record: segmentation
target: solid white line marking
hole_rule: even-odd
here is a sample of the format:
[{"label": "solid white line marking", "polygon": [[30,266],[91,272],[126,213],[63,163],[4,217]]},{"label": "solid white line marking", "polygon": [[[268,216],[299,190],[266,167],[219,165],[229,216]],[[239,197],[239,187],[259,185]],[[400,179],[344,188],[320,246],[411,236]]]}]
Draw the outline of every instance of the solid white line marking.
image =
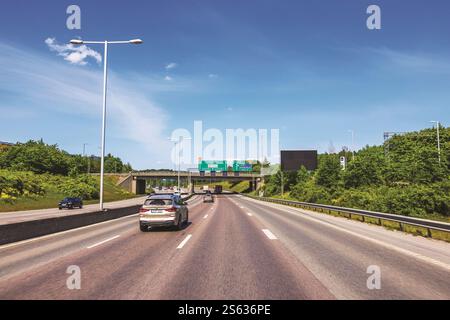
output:
[{"label": "solid white line marking", "polygon": [[87,249],[91,249],[98,246],[110,241],[111,241],[120,237],[120,235],[115,235],[117,236],[112,237],[97,243],[87,247]]},{"label": "solid white line marking", "polygon": [[205,220],[208,216],[208,215],[207,213],[204,217]]},{"label": "solid white line marking", "polygon": [[278,239],[270,230],[266,229],[262,229],[262,230],[265,234],[270,240],[276,240]]},{"label": "solid white line marking", "polygon": [[178,249],[182,249],[185,245],[190,239],[192,236],[190,233],[180,244],[177,248]]},{"label": "solid white line marking", "polygon": [[252,216],[252,213],[248,212],[247,214],[248,216]]}]

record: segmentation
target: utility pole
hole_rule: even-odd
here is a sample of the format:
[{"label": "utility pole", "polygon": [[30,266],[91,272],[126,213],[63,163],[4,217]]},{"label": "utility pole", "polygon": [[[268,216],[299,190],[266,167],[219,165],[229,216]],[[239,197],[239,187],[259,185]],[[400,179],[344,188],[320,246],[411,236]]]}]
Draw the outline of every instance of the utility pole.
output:
[{"label": "utility pole", "polygon": [[432,123],[436,123],[437,136],[437,140],[438,156],[439,164],[441,164],[441,155],[440,138],[440,122],[438,121],[429,121]]},{"label": "utility pole", "polygon": [[84,158],[86,154],[85,150],[86,152],[86,147],[87,143],[83,143],[83,156]]},{"label": "utility pole", "polygon": [[354,139],[354,130],[347,130],[351,133],[352,145],[352,160],[355,160],[355,152],[354,148],[355,150]]},{"label": "utility pole", "polygon": [[84,143],[83,146],[83,157],[85,157],[87,161],[87,174],[91,173],[90,172],[90,158],[87,156],[86,151],[86,147],[88,144],[89,143]]},{"label": "utility pole", "polygon": [[281,176],[281,196],[285,195],[284,194],[284,177],[283,172],[284,171],[280,170]]}]

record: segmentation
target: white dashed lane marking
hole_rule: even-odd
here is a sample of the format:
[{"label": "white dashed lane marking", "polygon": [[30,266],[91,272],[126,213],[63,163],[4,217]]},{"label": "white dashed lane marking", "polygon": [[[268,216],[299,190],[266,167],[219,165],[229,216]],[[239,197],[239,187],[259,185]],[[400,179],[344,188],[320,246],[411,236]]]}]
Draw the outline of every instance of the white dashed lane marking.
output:
[{"label": "white dashed lane marking", "polygon": [[267,237],[271,240],[276,240],[278,239],[270,230],[266,229],[262,229],[262,230]]},{"label": "white dashed lane marking", "polygon": [[98,246],[110,241],[111,241],[120,237],[120,235],[115,235],[117,236],[112,237],[97,243],[87,247],[87,249],[91,249]]},{"label": "white dashed lane marking", "polygon": [[180,244],[177,248],[178,249],[182,249],[190,239],[192,236],[190,233]]}]

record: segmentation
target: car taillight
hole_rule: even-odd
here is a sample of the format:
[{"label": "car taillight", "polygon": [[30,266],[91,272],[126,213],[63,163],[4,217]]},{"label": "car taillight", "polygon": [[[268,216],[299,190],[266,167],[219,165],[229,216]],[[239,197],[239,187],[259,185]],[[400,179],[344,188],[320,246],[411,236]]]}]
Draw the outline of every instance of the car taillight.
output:
[{"label": "car taillight", "polygon": [[142,213],[147,212],[150,210],[143,208],[141,208],[140,211]]},{"label": "car taillight", "polygon": [[164,210],[167,212],[176,212],[176,208],[175,207],[171,207],[171,208]]}]

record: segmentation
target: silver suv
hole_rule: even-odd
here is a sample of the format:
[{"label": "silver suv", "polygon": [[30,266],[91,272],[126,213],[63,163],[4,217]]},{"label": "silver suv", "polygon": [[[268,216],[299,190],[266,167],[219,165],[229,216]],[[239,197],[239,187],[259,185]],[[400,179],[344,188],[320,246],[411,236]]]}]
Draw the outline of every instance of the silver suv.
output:
[{"label": "silver suv", "polygon": [[152,227],[160,227],[169,226],[174,227],[178,230],[181,230],[188,222],[188,209],[182,198],[178,195],[153,195],[146,199],[140,211],[140,230],[144,232],[149,230]]}]

